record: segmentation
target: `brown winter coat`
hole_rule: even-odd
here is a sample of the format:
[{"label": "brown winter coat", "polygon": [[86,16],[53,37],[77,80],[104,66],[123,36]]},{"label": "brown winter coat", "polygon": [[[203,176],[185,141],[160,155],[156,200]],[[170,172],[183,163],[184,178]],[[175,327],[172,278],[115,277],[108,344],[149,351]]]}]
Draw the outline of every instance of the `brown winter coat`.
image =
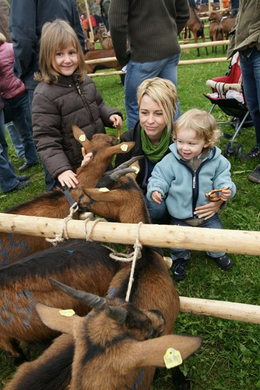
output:
[{"label": "brown winter coat", "polygon": [[41,82],[35,89],[32,108],[33,114],[33,134],[38,153],[51,175],[55,178],[64,171],[71,169],[74,171],[80,166],[82,160],[81,147],[80,143],[74,139],[72,131],[72,125],[76,125],[84,131],[89,140],[96,133],[105,133],[105,127],[114,127],[108,118],[113,114],[123,115],[120,112],[104,104],[104,102],[94,83],[90,77],[86,76],[84,82],[78,82],[76,76],[73,75],[69,77],[61,76],[57,84],[48,84]]},{"label": "brown winter coat", "polygon": [[7,42],[11,43],[12,41],[10,32],[9,27],[10,10],[10,6],[7,0],[0,0],[0,33],[2,33],[6,38]]}]

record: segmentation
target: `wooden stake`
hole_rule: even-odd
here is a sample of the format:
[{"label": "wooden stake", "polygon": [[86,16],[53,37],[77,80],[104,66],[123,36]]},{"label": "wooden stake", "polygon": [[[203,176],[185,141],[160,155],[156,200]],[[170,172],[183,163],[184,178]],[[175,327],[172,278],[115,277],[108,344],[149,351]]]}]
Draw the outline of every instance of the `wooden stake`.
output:
[{"label": "wooden stake", "polygon": [[180,311],[184,313],[191,313],[200,315],[204,315],[216,317],[230,320],[234,320],[257,324],[260,324],[260,306],[247,304],[213,300],[193,298],[184,297],[180,297]]},{"label": "wooden stake", "polygon": [[93,28],[90,16],[89,9],[88,5],[87,0],[85,0],[85,4],[87,16],[89,22],[90,30],[90,42],[93,43],[94,43],[94,37]]},{"label": "wooden stake", "polygon": [[[144,245],[150,245],[163,248],[185,248],[190,250],[203,251],[210,251],[230,253],[236,253],[259,256],[260,254],[260,232],[256,231],[248,231],[186,227],[167,225],[145,224],[140,227],[140,243]],[[19,233],[37,236],[53,238],[62,232],[64,220],[59,219],[0,213],[0,231],[8,233]],[[95,225],[90,238],[97,241],[104,242],[120,243],[127,245],[134,245],[136,238],[137,224],[129,224],[105,222],[100,222]],[[87,239],[84,230],[85,224],[87,233],[91,231],[93,226],[93,222],[87,222],[76,220],[69,220],[67,223],[67,233],[70,238],[74,238]]]}]

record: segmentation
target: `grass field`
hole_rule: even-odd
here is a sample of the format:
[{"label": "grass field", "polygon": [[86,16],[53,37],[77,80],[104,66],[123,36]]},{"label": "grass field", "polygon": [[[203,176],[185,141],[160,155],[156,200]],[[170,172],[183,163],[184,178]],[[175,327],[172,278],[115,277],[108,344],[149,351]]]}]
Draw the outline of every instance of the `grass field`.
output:
[{"label": "grass field", "polygon": [[[193,390],[249,390],[260,389],[260,329],[259,325],[186,314],[180,314],[176,326],[175,333],[199,335],[204,339],[202,349],[183,364],[183,369],[194,382]],[[193,252],[187,272],[186,280],[175,284],[180,295],[201,298],[215,299],[259,305],[260,287],[260,257],[246,255],[230,254],[234,264],[233,268],[226,272],[221,271],[213,262],[209,260],[204,252]],[[248,181],[247,176],[258,163],[250,161],[242,162],[231,155],[229,159],[232,165],[232,177],[237,186],[237,194],[221,212],[221,218],[225,229],[260,231],[259,186]],[[199,65],[179,66],[178,71],[178,93],[182,112],[194,107],[207,110],[211,108],[211,104],[202,94],[209,91],[205,84],[206,80],[215,76],[222,76],[228,70],[228,63],[215,63]],[[32,168],[30,172],[33,184],[24,190],[5,195],[0,192],[0,211],[29,199],[44,191],[44,176],[41,167],[37,166]],[[119,76],[97,77],[94,80],[106,103],[121,110],[125,119],[124,102],[124,88],[119,83]],[[0,357],[0,389],[16,369],[11,359],[1,352]],[[241,131],[234,144],[242,144],[244,153],[255,145],[254,128],[246,128]],[[160,369],[152,388],[154,390],[166,390],[173,389],[170,374],[166,369]],[[10,158],[16,168],[21,165],[10,144]],[[197,58],[194,50],[189,53],[182,53],[182,59]],[[231,126],[221,128],[226,132],[232,135],[234,130]],[[215,115],[216,119],[220,120],[224,118],[224,114],[219,110]],[[227,140],[222,137],[220,145],[223,151]],[[35,351],[26,350],[30,357],[35,356]],[[222,48],[218,48],[218,56],[223,57]],[[201,58],[205,57],[205,53],[201,49]],[[122,131],[126,130],[125,120]]]}]

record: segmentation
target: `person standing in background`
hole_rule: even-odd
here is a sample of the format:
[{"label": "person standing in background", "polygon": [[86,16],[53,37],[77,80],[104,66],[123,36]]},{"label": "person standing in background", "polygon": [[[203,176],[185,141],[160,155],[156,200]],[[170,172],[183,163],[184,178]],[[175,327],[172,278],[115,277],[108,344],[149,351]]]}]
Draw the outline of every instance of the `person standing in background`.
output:
[{"label": "person standing in background", "polygon": [[[129,129],[133,128],[138,119],[137,87],[146,79],[154,77],[159,77],[171,80],[177,88],[177,67],[180,57],[180,46],[178,42],[178,36],[184,27],[190,16],[188,0],[150,0],[148,5],[146,0],[113,0],[110,5],[109,12],[109,27],[115,53],[119,63],[123,67],[127,65],[127,70],[125,80],[125,105],[127,116],[127,124]],[[128,42],[130,46],[128,50]]]},{"label": "person standing in background", "polygon": [[[228,57],[233,56],[237,51],[239,52],[240,64],[243,80],[243,86],[246,100],[252,119],[255,130],[256,142],[255,146],[246,154],[241,158],[251,160],[257,160],[260,162],[260,1],[252,0],[240,0],[239,10],[236,25],[230,34],[230,42],[228,50]],[[258,164],[254,171],[249,175],[248,179],[255,183],[260,184],[260,164]]]},{"label": "person standing in background", "polygon": [[[0,33],[1,33],[5,36],[6,40],[6,42],[11,43],[12,43],[12,41],[10,32],[9,28],[10,10],[10,6],[7,0],[0,0]],[[17,153],[18,157],[23,159],[25,154],[23,145],[22,144],[20,136],[18,131],[12,121],[5,124],[5,125],[15,149],[16,153]]]},{"label": "person standing in background", "polygon": [[8,193],[15,190],[20,190],[28,186],[31,182],[28,175],[16,176],[14,169],[8,157],[8,145],[5,138],[4,117],[3,108],[4,104],[0,96],[0,190],[4,193]]},{"label": "person standing in background", "polygon": [[28,93],[22,81],[16,77],[13,72],[14,55],[12,43],[7,43],[4,35],[0,33],[0,94],[4,102],[8,103],[11,108],[13,115],[13,123],[18,131],[24,148],[25,158],[25,162],[18,170],[22,172],[39,163],[39,159],[37,153],[32,134],[31,115],[28,98]]}]

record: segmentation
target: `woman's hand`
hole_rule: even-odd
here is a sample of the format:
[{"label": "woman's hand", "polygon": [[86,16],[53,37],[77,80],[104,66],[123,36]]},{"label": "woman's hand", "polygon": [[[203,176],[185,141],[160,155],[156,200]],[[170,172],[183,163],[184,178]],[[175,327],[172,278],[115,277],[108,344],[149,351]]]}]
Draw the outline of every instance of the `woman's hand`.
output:
[{"label": "woman's hand", "polygon": [[218,211],[223,202],[223,200],[218,200],[220,201],[212,202],[208,203],[202,206],[196,207],[195,210],[194,214],[198,215],[199,218],[203,218],[208,219],[214,216]]},{"label": "woman's hand", "polygon": [[109,119],[113,124],[113,125],[115,128],[119,128],[119,130],[122,126],[122,120],[121,116],[117,115],[118,114],[114,114],[110,116]]},{"label": "woman's hand", "polygon": [[157,191],[153,191],[151,194],[151,198],[155,203],[160,204],[162,200],[162,195],[161,193]]},{"label": "woman's hand", "polygon": [[68,170],[66,171],[65,171],[59,175],[58,174],[58,179],[62,186],[66,186],[65,185],[69,188],[75,188],[78,183],[78,181],[76,177],[77,176],[72,170]]},{"label": "woman's hand", "polygon": [[92,152],[86,153],[85,148],[83,147],[81,148],[83,159],[81,163],[81,166],[86,165],[91,161],[93,156]]}]

